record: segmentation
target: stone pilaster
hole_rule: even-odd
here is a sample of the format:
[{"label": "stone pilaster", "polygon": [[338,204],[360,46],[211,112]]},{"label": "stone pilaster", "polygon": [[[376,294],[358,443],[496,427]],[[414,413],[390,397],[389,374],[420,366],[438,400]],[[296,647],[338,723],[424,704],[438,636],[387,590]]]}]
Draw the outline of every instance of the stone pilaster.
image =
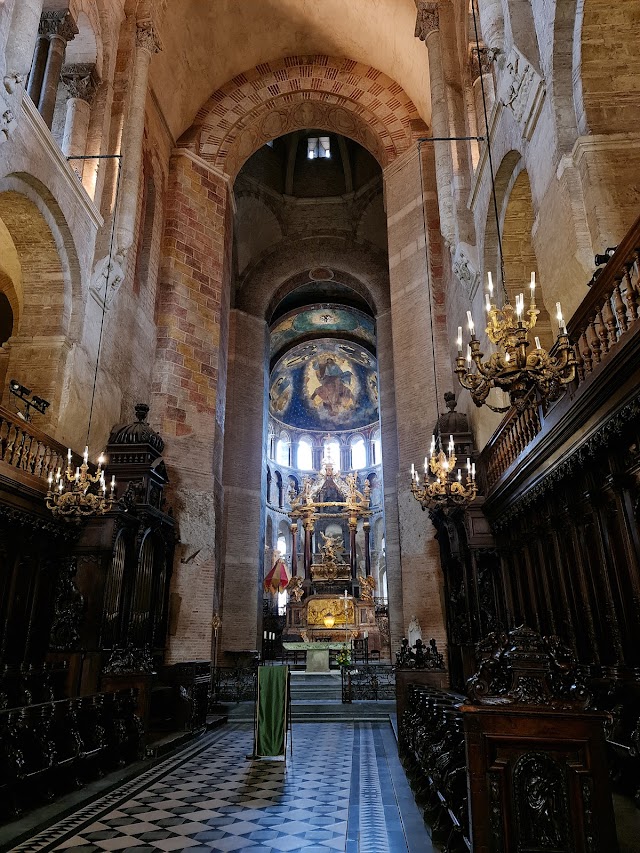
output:
[{"label": "stone pilaster", "polygon": [[172,583],[176,620],[168,651],[168,662],[209,658],[211,647],[211,617],[218,604],[223,516],[222,463],[224,440],[226,372],[232,233],[231,203],[226,177],[208,168],[207,164],[187,152],[176,151],[171,159],[161,265],[158,285],[157,346],[152,385],[152,409],[166,442],[164,457],[170,475],[170,500],[175,510],[181,536]]},{"label": "stone pilaster", "polygon": [[[447,348],[442,341],[445,322],[440,284],[442,280],[442,248],[435,195],[433,191],[433,158],[430,149],[421,151],[416,146],[384,170],[389,256],[391,319],[394,377],[393,391],[395,410],[403,415],[397,422],[397,451],[390,448],[386,432],[386,411],[391,405],[386,378],[381,374],[381,421],[383,432],[383,462],[385,497],[386,540],[392,647],[397,646],[412,615],[416,615],[424,629],[442,645],[446,644],[445,614],[440,592],[443,584],[439,553],[432,524],[410,493],[410,465],[421,461],[428,451],[436,409],[436,397],[449,387],[451,376]],[[394,563],[401,554],[401,573]]]},{"label": "stone pilaster", "polygon": [[104,257],[96,263],[92,277],[92,290],[101,300],[106,291],[105,303],[109,306],[125,277],[129,252],[134,242],[140,178],[142,171],[143,143],[146,101],[148,92],[149,69],[152,56],[163,48],[152,16],[136,23],[135,48],[128,112],[126,116],[124,138],[121,149],[122,157],[122,170],[119,196],[121,201],[116,224],[116,264],[111,257]]},{"label": "stone pilaster", "polygon": [[436,161],[436,176],[441,230],[445,240],[450,246],[455,244],[454,204],[452,195],[453,169],[450,144],[447,140],[450,135],[450,131],[443,66],[442,47],[440,35],[440,23],[439,4],[435,2],[418,1],[415,36],[426,43],[428,54],[433,136],[442,140],[433,143]]},{"label": "stone pilaster", "polygon": [[261,580],[272,564],[260,565],[265,537],[265,510],[264,501],[266,478],[264,455],[267,417],[264,389],[267,382],[268,352],[268,330],[265,320],[233,309],[230,318],[226,416],[234,427],[225,434],[224,455],[224,509],[222,603],[223,622],[222,647],[225,651],[259,647],[262,604]]}]

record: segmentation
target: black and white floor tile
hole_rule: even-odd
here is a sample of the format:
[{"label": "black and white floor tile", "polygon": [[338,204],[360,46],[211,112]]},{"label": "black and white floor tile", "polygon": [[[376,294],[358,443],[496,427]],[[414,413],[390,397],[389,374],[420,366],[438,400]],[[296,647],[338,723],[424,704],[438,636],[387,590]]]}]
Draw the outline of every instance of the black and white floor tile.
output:
[{"label": "black and white floor tile", "polygon": [[293,726],[293,755],[287,755],[287,762],[251,761],[252,726],[236,724],[210,736],[199,748],[189,748],[14,848],[15,853],[37,853],[54,850],[75,853],[170,851],[188,850],[192,853],[333,853],[428,853],[432,850],[427,833],[412,814],[407,822],[402,812],[410,809],[410,797],[397,795],[400,776],[389,725],[365,723],[313,723]]}]

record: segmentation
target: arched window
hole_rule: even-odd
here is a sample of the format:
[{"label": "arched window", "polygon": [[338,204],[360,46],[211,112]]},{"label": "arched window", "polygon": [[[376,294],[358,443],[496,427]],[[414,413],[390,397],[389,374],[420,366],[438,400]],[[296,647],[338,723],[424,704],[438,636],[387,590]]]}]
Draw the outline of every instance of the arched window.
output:
[{"label": "arched window", "polygon": [[324,443],[323,454],[323,461],[326,463],[330,462],[336,470],[340,468],[340,446],[338,440],[329,440]]},{"label": "arched window", "polygon": [[279,552],[281,557],[285,558],[287,551],[287,543],[286,538],[284,534],[280,533],[277,540],[277,549]]},{"label": "arched window", "polygon": [[299,470],[308,471],[314,470],[313,469],[312,446],[309,440],[303,438],[298,442],[297,451],[297,456],[296,465]]},{"label": "arched window", "polygon": [[359,436],[352,439],[351,444],[351,468],[355,470],[359,470],[365,467],[367,463],[366,456],[366,450],[365,443],[362,437]]},{"label": "arched window", "polygon": [[281,465],[290,466],[290,443],[288,435],[286,433],[282,433],[276,444],[276,462]]}]

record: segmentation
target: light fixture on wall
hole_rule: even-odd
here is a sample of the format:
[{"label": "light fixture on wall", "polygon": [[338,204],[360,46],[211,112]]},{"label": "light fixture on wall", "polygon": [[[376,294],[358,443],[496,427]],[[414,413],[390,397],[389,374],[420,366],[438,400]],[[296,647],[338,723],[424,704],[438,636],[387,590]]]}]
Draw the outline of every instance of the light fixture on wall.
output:
[{"label": "light fixture on wall", "polygon": [[442,447],[436,454],[436,436],[432,435],[430,456],[425,458],[422,485],[414,465],[411,466],[411,491],[414,497],[421,505],[424,510],[443,509],[449,507],[464,507],[469,505],[477,496],[477,486],[475,480],[475,464],[467,457],[465,479],[463,483],[462,468],[456,468],[457,461],[453,436],[450,436],[447,454]]},{"label": "light fixture on wall", "polygon": [[50,404],[47,400],[35,395],[31,396],[31,389],[27,388],[16,380],[12,378],[9,383],[10,394],[16,397],[19,402],[23,405],[24,411],[17,411],[18,416],[29,423],[32,418],[31,411],[32,409],[40,414],[44,415]]},{"label": "light fixture on wall", "polygon": [[[509,394],[510,405],[521,411],[530,392],[535,391],[542,399],[553,400],[559,396],[562,386],[574,380],[576,358],[568,337],[560,303],[556,303],[559,330],[557,339],[550,352],[542,347],[538,337],[534,337],[532,350],[529,333],[535,327],[538,314],[535,299],[535,272],[531,277],[529,306],[525,320],[524,293],[517,295],[513,307],[505,285],[504,262],[496,193],[490,134],[487,131],[486,140],[499,254],[502,297],[501,307],[494,300],[492,277],[488,272],[488,288],[486,294],[487,336],[496,349],[485,362],[480,340],[476,336],[471,310],[467,312],[468,328],[470,339],[465,355],[463,347],[462,327],[458,327],[456,364],[455,371],[462,387],[470,391],[473,402],[479,407],[485,405],[493,411],[501,413],[507,411],[511,406],[494,406],[486,401],[490,391],[495,388]],[[472,5],[477,57],[479,62],[480,49],[475,2]],[[488,130],[488,117],[483,74],[480,78],[485,124]]]},{"label": "light fixture on wall", "polygon": [[82,464],[74,468],[72,450],[68,449],[66,470],[63,472],[60,467],[55,474],[49,474],[46,504],[56,518],[77,522],[87,518],[103,515],[111,509],[116,499],[116,476],[112,476],[109,491],[107,485],[103,468],[105,460],[102,453],[99,457],[95,474],[89,472],[89,442],[97,383],[99,363],[104,327],[109,282],[113,260],[115,229],[119,196],[121,155],[103,155],[103,158],[116,159],[118,165],[115,194],[108,262],[105,270],[101,320],[89,413],[85,447]]}]

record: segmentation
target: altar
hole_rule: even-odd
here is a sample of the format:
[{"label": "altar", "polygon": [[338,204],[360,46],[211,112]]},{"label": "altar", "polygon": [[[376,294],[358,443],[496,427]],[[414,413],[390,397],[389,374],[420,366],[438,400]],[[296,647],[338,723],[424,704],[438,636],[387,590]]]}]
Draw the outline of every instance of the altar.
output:
[{"label": "altar", "polygon": [[329,652],[332,650],[340,650],[343,644],[334,642],[290,642],[284,641],[283,646],[286,650],[295,651],[306,651],[306,673],[318,673],[329,672]]}]

